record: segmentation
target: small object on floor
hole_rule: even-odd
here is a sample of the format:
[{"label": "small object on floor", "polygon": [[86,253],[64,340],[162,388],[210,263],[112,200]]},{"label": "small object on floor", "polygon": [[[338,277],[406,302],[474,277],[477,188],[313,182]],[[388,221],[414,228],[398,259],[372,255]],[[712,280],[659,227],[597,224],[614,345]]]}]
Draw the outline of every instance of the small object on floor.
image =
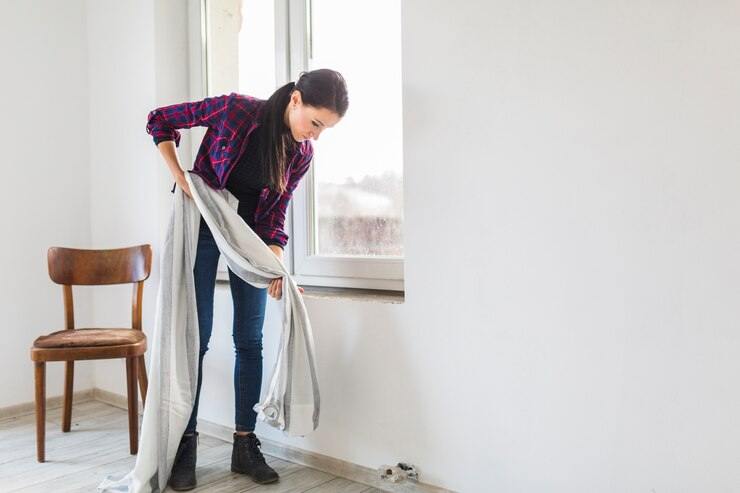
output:
[{"label": "small object on floor", "polygon": [[195,488],[197,484],[195,471],[197,456],[198,431],[190,435],[183,435],[179,444],[168,485],[175,491],[187,491]]},{"label": "small object on floor", "polygon": [[418,473],[414,465],[400,462],[395,466],[383,465],[377,469],[382,480],[383,479],[396,483],[405,479],[416,481],[418,480]]},{"label": "small object on floor", "polygon": [[260,484],[265,484],[274,482],[279,479],[278,473],[267,464],[263,455],[260,449],[261,443],[254,433],[249,433],[246,435],[239,435],[234,432],[234,441],[232,453],[232,458],[231,471],[247,475]]}]

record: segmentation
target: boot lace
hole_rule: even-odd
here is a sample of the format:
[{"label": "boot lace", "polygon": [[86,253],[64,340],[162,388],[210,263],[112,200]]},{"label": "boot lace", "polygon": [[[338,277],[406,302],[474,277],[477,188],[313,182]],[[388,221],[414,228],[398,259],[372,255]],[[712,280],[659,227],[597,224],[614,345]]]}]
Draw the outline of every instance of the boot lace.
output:
[{"label": "boot lace", "polygon": [[247,435],[246,441],[244,439],[243,445],[246,449],[248,455],[251,459],[255,459],[264,462],[265,460],[263,455],[260,449],[261,443],[259,439],[254,435]]}]

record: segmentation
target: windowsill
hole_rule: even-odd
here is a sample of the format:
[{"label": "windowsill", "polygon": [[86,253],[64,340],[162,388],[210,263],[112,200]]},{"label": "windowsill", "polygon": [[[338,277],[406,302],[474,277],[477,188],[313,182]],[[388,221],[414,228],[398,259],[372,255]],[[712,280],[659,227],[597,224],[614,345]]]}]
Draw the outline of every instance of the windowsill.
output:
[{"label": "windowsill", "polygon": [[[385,290],[336,287],[311,286],[301,285],[304,289],[303,298],[333,300],[345,300],[384,303],[399,304],[404,303],[406,294],[402,291],[397,291]],[[229,281],[227,275],[219,271],[217,275],[217,284],[229,288]]]},{"label": "windowsill", "polygon": [[404,302],[405,295],[404,291],[377,290],[373,289],[347,288],[342,288],[315,286],[309,286],[301,285],[304,289],[304,298],[347,300],[400,304]]}]

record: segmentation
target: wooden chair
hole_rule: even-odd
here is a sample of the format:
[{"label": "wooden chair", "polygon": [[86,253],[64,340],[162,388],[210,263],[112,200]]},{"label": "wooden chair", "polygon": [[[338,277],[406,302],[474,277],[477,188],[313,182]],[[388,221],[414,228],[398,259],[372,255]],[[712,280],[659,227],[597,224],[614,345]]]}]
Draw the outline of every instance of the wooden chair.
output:
[{"label": "wooden chair", "polygon": [[[45,462],[45,445],[46,391],[45,373],[47,361],[66,361],[62,428],[63,432],[70,432],[73,390],[74,360],[126,358],[130,454],[136,454],[138,450],[138,409],[137,380],[144,404],[148,385],[143,356],[146,350],[146,337],[142,330],[142,308],[143,282],[151,275],[152,251],[150,244],[126,248],[105,250],[90,250],[53,247],[48,250],[48,262],[49,274],[52,281],[63,286],[65,321],[65,330],[57,331],[36,339],[31,349],[31,358],[35,366],[35,389],[37,444],[37,462]],[[132,305],[132,326],[128,328],[87,328],[75,329],[72,285],[105,285],[134,283]]]}]

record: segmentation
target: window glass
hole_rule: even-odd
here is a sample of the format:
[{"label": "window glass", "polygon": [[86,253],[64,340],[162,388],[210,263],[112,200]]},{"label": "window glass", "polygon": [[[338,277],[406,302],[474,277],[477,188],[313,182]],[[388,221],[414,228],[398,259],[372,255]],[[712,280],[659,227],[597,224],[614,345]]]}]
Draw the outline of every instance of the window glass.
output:
[{"label": "window glass", "polygon": [[335,128],[325,130],[315,143],[314,178],[314,247],[318,255],[383,256],[402,256],[402,160],[401,45],[400,0],[375,0],[371,2],[351,2],[344,0],[310,0],[309,5],[309,69],[330,68],[341,72],[347,81],[350,103],[348,112]]}]

